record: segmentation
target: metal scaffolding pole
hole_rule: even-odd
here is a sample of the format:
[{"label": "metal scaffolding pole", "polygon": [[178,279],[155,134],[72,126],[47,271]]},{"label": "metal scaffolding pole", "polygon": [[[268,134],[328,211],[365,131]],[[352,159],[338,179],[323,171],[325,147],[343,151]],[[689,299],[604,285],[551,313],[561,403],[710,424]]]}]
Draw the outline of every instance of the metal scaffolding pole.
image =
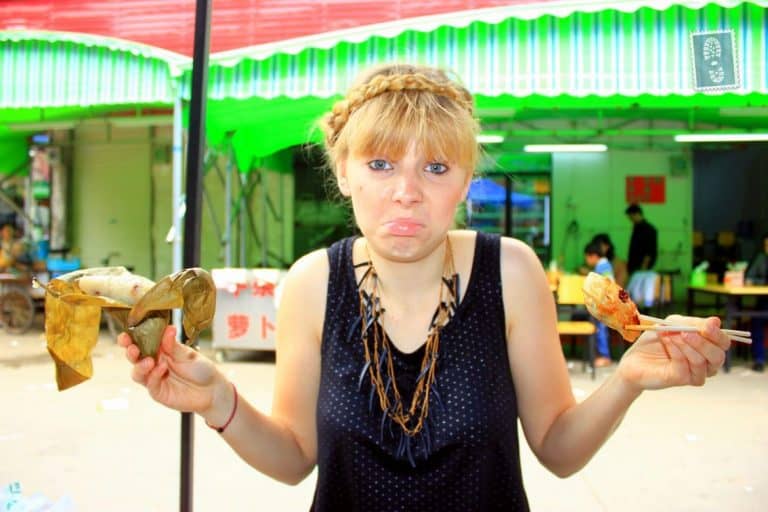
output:
[{"label": "metal scaffolding pole", "polygon": [[[202,170],[205,148],[205,108],[206,102],[211,0],[196,0],[196,7],[189,121],[189,131],[187,152],[186,204],[183,245],[183,263],[185,268],[196,267],[200,265],[202,184]],[[191,512],[193,508],[193,447],[194,417],[192,413],[184,412],[181,416],[181,448],[180,511]],[[186,342],[187,336],[185,332],[181,338]]]}]

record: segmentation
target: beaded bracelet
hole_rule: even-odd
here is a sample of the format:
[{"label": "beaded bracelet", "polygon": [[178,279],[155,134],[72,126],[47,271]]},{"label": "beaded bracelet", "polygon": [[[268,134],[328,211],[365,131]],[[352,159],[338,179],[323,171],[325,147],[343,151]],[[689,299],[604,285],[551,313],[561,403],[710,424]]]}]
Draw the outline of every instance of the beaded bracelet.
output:
[{"label": "beaded bracelet", "polygon": [[205,422],[208,427],[215,430],[219,433],[223,433],[224,431],[229,425],[233,419],[237,410],[238,402],[238,393],[234,383],[231,383],[234,395],[234,403],[233,408],[226,422],[222,426],[218,427],[212,425],[206,420]]}]

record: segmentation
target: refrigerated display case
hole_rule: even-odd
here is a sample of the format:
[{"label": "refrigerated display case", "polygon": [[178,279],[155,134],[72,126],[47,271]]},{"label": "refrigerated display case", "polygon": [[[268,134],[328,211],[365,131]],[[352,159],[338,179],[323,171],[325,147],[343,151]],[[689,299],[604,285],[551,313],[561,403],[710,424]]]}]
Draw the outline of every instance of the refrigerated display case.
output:
[{"label": "refrigerated display case", "polygon": [[551,176],[547,174],[489,174],[472,182],[467,198],[467,224],[468,228],[486,232],[497,233],[522,240],[532,247],[543,263],[549,262],[551,255]]}]

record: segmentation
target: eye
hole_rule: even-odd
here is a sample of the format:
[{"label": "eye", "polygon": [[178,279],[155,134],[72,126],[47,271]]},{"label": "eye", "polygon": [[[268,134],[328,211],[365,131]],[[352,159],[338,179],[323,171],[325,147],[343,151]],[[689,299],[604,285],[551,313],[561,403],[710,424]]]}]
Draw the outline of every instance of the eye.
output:
[{"label": "eye", "polygon": [[448,166],[444,164],[436,162],[428,164],[424,169],[429,173],[436,174],[438,175],[443,174],[448,171]]},{"label": "eye", "polygon": [[387,161],[382,159],[375,159],[368,162],[369,168],[375,171],[391,170],[392,168],[391,164]]}]

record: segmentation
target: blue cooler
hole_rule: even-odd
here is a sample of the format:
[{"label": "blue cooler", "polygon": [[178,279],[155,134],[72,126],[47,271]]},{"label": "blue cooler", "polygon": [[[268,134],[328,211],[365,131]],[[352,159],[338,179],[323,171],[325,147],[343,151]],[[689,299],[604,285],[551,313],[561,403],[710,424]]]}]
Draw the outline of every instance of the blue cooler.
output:
[{"label": "blue cooler", "polygon": [[61,275],[81,268],[80,258],[71,258],[67,259],[59,258],[48,258],[46,262],[47,268],[50,273],[50,277],[53,279]]}]

